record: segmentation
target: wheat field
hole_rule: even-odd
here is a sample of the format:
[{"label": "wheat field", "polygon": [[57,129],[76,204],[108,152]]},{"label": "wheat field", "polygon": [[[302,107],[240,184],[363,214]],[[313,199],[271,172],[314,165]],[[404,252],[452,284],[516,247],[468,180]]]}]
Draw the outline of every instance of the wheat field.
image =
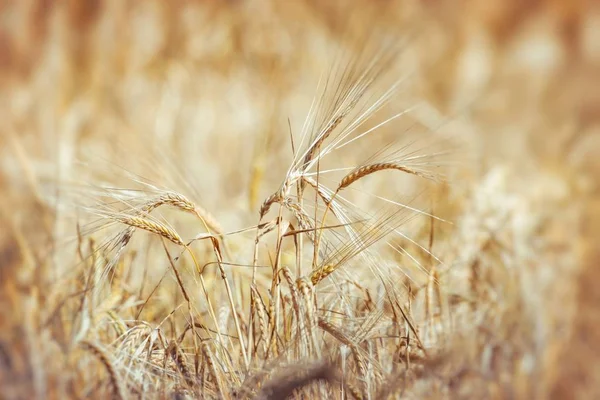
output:
[{"label": "wheat field", "polygon": [[195,398],[470,399],[600,399],[600,264],[600,180],[600,7],[595,1],[443,0],[230,1],[6,0],[0,1],[0,278],[0,399],[191,399]]}]

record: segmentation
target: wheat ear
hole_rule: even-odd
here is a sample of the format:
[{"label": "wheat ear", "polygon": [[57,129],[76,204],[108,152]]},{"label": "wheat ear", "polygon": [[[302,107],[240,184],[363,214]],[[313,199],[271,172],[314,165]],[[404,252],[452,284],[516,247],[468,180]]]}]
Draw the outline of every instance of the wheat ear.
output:
[{"label": "wheat ear", "polygon": [[169,205],[186,212],[191,213],[198,217],[206,226],[208,230],[220,235],[224,232],[222,227],[213,215],[203,208],[197,205],[181,194],[174,192],[166,192],[161,195],[155,200],[146,204],[142,207],[142,211],[148,213],[163,205]]},{"label": "wheat ear", "polygon": [[381,163],[377,163],[365,165],[356,169],[344,177],[340,182],[337,191],[339,191],[349,186],[364,177],[383,170],[396,170],[429,179],[433,179],[433,175],[413,169],[399,163],[393,162],[383,162]]},{"label": "wheat ear", "polygon": [[208,343],[205,341],[202,345],[202,351],[204,355],[208,368],[209,372],[213,379],[217,389],[220,398],[225,398],[223,389],[221,381],[218,375],[216,365],[211,353]]},{"label": "wheat ear", "polygon": [[178,369],[183,376],[186,383],[189,387],[194,387],[194,380],[186,362],[185,357],[183,353],[177,344],[176,340],[172,340],[169,345],[166,352],[170,355]]},{"label": "wheat ear", "polygon": [[112,217],[116,220],[131,227],[140,229],[159,235],[176,244],[181,246],[185,246],[183,240],[176,231],[160,222],[137,216],[119,216]]},{"label": "wheat ear", "polygon": [[106,352],[96,344],[86,340],[80,343],[80,346],[85,349],[86,349],[96,356],[105,367],[108,373],[112,388],[112,397],[117,400],[122,400],[126,399],[126,391],[114,367],[114,366]]},{"label": "wheat ear", "polygon": [[366,366],[364,362],[360,353],[359,346],[350,338],[337,327],[332,324],[328,321],[323,318],[318,318],[318,326],[323,330],[327,332],[331,335],[341,343],[349,347],[352,352],[354,360],[359,376],[364,377],[366,376]]},{"label": "wheat ear", "polygon": [[263,349],[266,353],[267,349],[267,341],[268,339],[267,334],[268,328],[267,313],[264,305],[261,299],[258,291],[255,286],[251,286],[253,310],[254,309],[258,318],[258,321],[260,336],[258,339],[263,341]]}]

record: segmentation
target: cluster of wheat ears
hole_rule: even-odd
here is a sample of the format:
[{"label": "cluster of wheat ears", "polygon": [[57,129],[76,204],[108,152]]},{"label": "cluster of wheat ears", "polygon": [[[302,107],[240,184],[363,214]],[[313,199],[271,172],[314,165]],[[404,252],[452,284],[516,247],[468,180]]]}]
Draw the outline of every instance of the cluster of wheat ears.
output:
[{"label": "cluster of wheat ears", "polygon": [[[16,58],[0,82],[11,89],[0,93],[0,115],[8,121],[0,136],[0,186],[15,184],[0,202],[0,291],[0,398],[237,399],[543,398],[571,394],[571,380],[596,376],[592,365],[577,370],[575,359],[589,356],[588,345],[572,346],[578,336],[587,337],[595,290],[577,291],[594,280],[593,229],[585,230],[584,207],[597,201],[589,171],[595,159],[593,102],[578,93],[577,76],[594,76],[586,68],[584,49],[576,62],[551,28],[565,23],[564,35],[575,32],[576,23],[553,16],[556,1],[549,8],[514,40],[507,33],[529,7],[489,0],[458,12],[454,2],[403,2],[397,8],[357,1],[358,14],[350,16],[347,3],[238,1],[226,5],[187,1],[172,7],[165,2],[49,2],[47,22],[41,6],[22,6],[30,21],[27,39],[6,42]],[[308,83],[315,69],[322,73],[312,89]],[[568,108],[570,99],[579,99],[583,111]]]},{"label": "cluster of wheat ears", "polygon": [[[383,171],[394,171],[430,181],[442,180],[436,170],[447,151],[432,154],[397,139],[382,149],[374,147],[366,160],[357,165],[325,169],[325,160],[355,142],[365,142],[386,124],[408,113],[403,109],[377,124],[367,125],[397,91],[398,83],[379,93],[373,89],[389,74],[401,48],[398,41],[371,32],[362,39],[362,52],[350,58],[340,55],[335,65],[323,77],[297,143],[290,137],[293,159],[280,187],[260,205],[257,225],[227,233],[213,215],[180,192],[157,187],[137,176],[140,190],[94,186],[95,203],[84,208],[99,219],[80,228],[78,238],[81,262],[88,265],[85,289],[90,290],[94,311],[82,321],[75,341],[95,355],[108,371],[108,386],[115,398],[175,393],[201,397],[284,398],[293,394],[316,398],[330,397],[383,399],[407,389],[440,355],[428,349],[413,316],[413,302],[421,289],[425,294],[422,301],[431,334],[443,318],[437,269],[442,262],[400,229],[412,214],[423,215],[430,224],[437,217],[392,198],[379,197],[384,206],[369,214],[345,196],[358,182]],[[140,316],[143,304],[134,319],[127,321],[109,306],[129,301],[124,276],[136,264],[126,256],[130,242],[137,232],[145,232],[157,238],[176,286],[171,288],[176,306],[157,323],[144,322]],[[200,233],[188,241],[158,211],[168,208],[193,216]],[[252,259],[244,259],[230,245],[241,235],[254,237],[246,242],[254,248]],[[411,279],[402,260],[408,259],[427,279]],[[99,245],[91,239],[110,227],[118,229]],[[412,256],[400,242],[409,243],[427,257]],[[84,339],[95,326],[96,341]],[[390,185],[399,184],[393,173],[386,178]],[[397,261],[386,259],[388,251],[398,255]],[[371,251],[374,245],[383,244],[379,250]],[[418,259],[433,261],[426,265]]]}]

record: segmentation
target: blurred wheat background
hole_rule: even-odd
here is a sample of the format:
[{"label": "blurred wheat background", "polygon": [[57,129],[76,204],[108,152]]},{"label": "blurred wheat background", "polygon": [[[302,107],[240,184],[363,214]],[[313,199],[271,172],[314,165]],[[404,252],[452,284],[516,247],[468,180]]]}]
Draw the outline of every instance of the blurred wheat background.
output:
[{"label": "blurred wheat background", "polygon": [[[0,371],[0,398],[280,398],[286,394],[300,398],[598,398],[600,394],[600,269],[600,186],[600,4],[591,0],[540,0],[238,1],[0,0]],[[250,287],[256,227],[262,202],[279,188],[293,157],[290,135],[296,146],[319,85],[338,53],[362,55],[353,34],[378,28],[393,32],[403,45],[389,79],[402,82],[397,93],[381,111],[390,115],[411,108],[410,114],[380,128],[378,135],[334,160],[350,167],[391,140],[426,139],[435,149],[460,142],[449,155],[445,183],[418,182],[389,173],[363,180],[354,200],[355,207],[375,212],[382,207],[364,192],[396,199],[399,193],[423,213],[403,226],[402,254],[378,250],[386,277],[395,287],[379,286],[377,274],[350,265],[310,287],[318,301],[298,315],[294,285],[274,279],[268,267]],[[209,293],[202,293],[191,257],[151,232],[137,234],[115,261],[115,271],[103,275],[103,267],[111,263],[106,244],[121,218],[97,203],[107,188],[139,188],[134,175],[188,196],[226,233],[254,227],[253,231],[225,235],[223,250],[232,299],[213,263],[202,271]],[[195,217],[172,210],[159,214],[186,240],[205,230]],[[219,258],[209,243],[199,240],[191,251],[203,264]],[[288,240],[282,260],[294,274],[303,274]],[[281,311],[271,309],[271,280],[282,288]],[[260,251],[258,264],[278,265],[276,249]],[[312,329],[307,345],[285,329]],[[87,231],[90,215],[113,221]],[[282,339],[259,337],[260,330],[270,329]],[[127,194],[128,205],[142,206],[142,199]],[[181,257],[181,277],[173,275],[177,255]],[[337,320],[332,310],[351,309]],[[193,317],[203,322],[194,328]]]}]

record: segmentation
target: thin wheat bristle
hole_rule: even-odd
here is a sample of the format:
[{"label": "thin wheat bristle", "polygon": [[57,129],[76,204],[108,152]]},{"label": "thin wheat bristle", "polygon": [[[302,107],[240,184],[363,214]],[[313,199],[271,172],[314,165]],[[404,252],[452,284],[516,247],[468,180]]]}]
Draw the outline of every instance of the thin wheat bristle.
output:
[{"label": "thin wheat bristle", "polygon": [[[374,101],[373,105],[366,113],[363,109],[355,117],[351,114],[359,107],[359,103],[366,97],[368,91],[393,60],[395,52],[378,40],[372,41],[376,36],[369,36],[366,41],[361,42],[361,56],[349,61],[344,67],[344,72],[334,84],[335,94],[327,114],[323,115],[311,137],[312,140],[303,159],[302,171],[309,169],[321,156],[320,152],[323,145],[331,136],[334,131],[347,119],[351,119],[344,130],[339,134],[345,137],[355,128],[370,117],[376,109],[386,102],[393,90],[389,91],[380,98]],[[382,48],[386,48],[388,52],[382,52]],[[301,182],[302,188],[305,182]]]}]

